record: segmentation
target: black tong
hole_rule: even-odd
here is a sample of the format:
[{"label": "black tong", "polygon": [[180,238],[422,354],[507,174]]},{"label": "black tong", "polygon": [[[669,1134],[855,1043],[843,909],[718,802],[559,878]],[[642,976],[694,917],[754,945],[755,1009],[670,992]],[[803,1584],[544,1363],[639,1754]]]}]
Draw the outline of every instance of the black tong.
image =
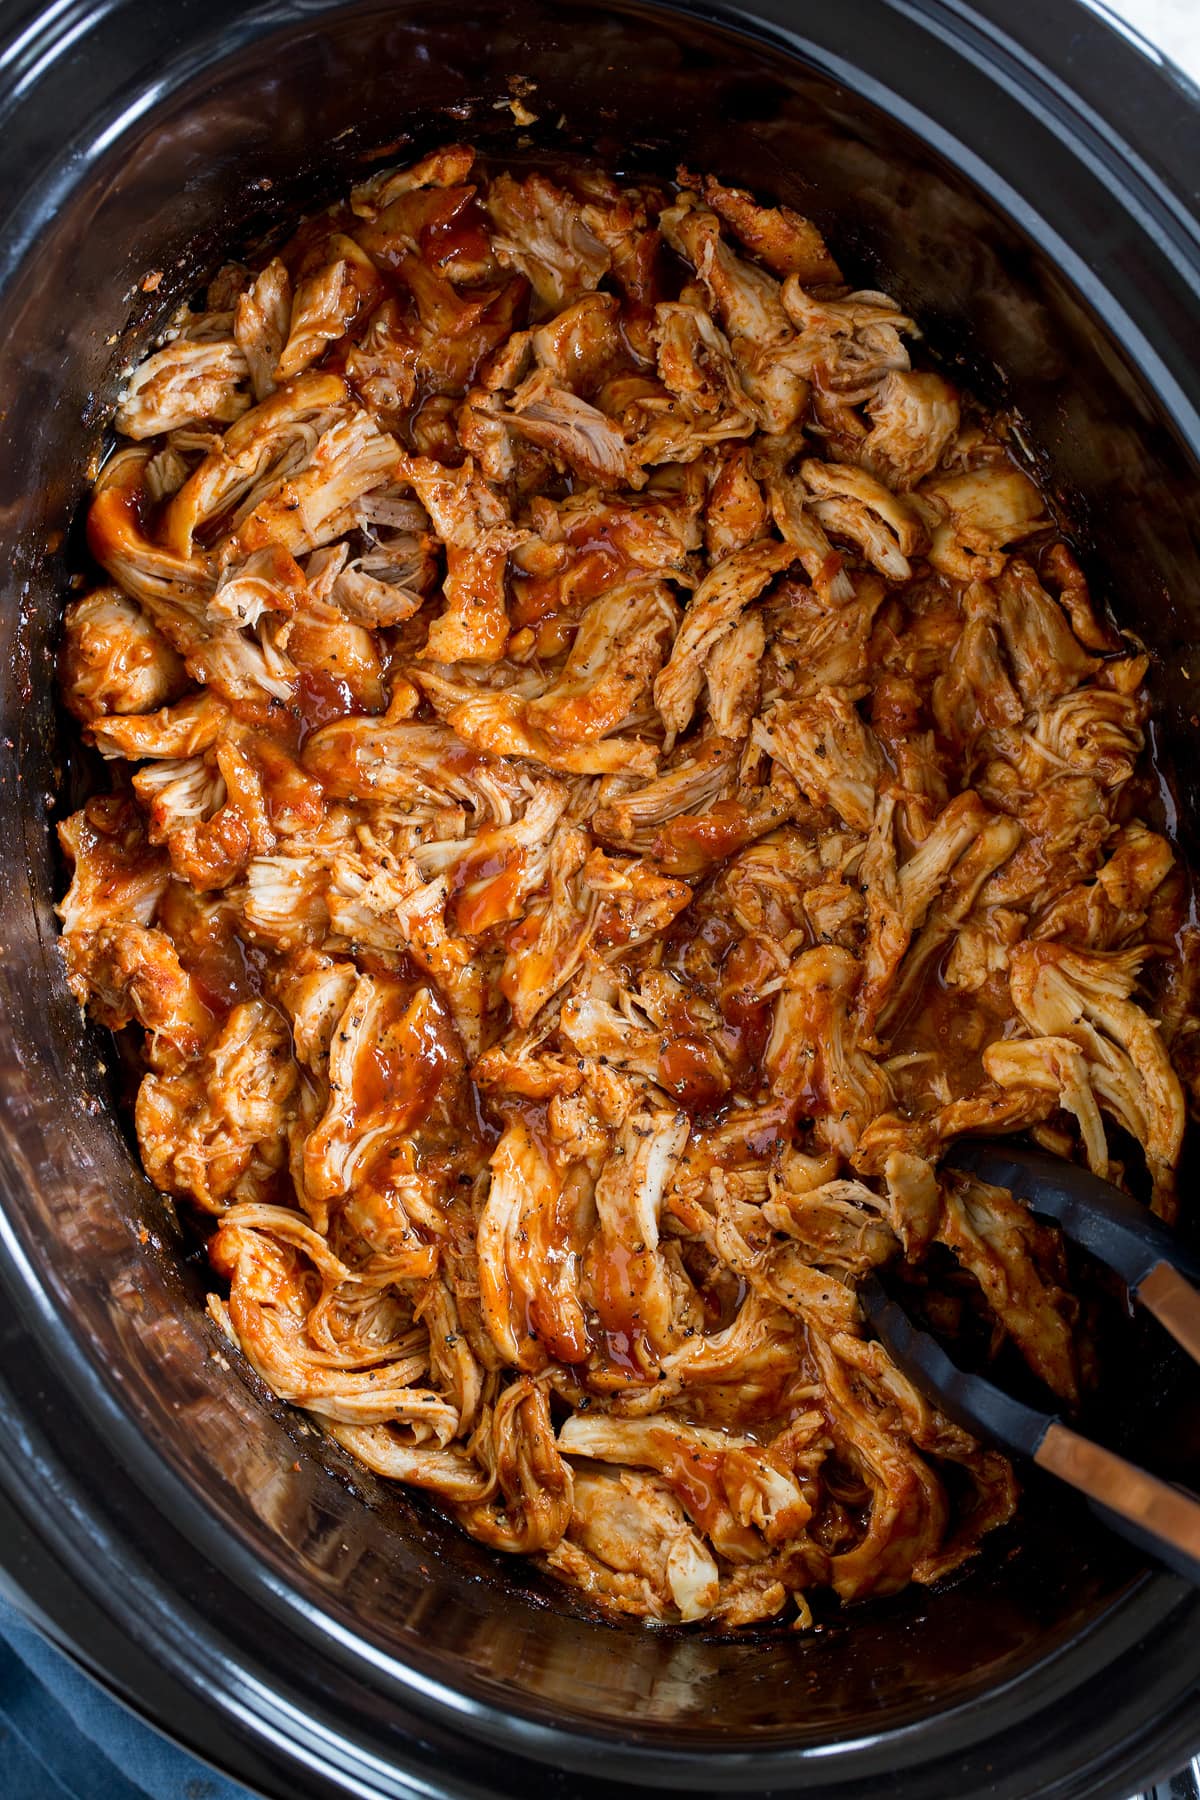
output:
[{"label": "black tong", "polygon": [[[1019,1401],[983,1377],[960,1370],[933,1336],[917,1328],[874,1273],[858,1289],[867,1319],[902,1371],[954,1421],[1012,1452],[1023,1455],[1083,1492],[1108,1524],[1200,1586],[1200,1502],[1070,1429],[1056,1416]],[[1066,1235],[1120,1275],[1130,1293],[1154,1315],[1198,1364],[1200,1351],[1200,1264],[1150,1212],[1106,1181],[1059,1158],[998,1140],[964,1140],[953,1148],[943,1164],[1010,1191],[1035,1213],[1054,1220]]]}]

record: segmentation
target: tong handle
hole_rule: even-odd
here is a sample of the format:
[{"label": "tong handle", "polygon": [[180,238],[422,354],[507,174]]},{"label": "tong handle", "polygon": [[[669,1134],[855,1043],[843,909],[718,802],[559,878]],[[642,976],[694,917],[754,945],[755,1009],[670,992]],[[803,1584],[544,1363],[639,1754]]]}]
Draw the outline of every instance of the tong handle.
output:
[{"label": "tong handle", "polygon": [[1200,1293],[1168,1261],[1161,1261],[1142,1279],[1136,1291],[1136,1297],[1153,1315],[1196,1363],[1200,1365]]},{"label": "tong handle", "polygon": [[1112,1452],[1083,1437],[1056,1420],[1051,1420],[1033,1457],[1036,1464],[1080,1491],[1116,1530],[1156,1556],[1194,1584],[1200,1585],[1200,1502]]}]

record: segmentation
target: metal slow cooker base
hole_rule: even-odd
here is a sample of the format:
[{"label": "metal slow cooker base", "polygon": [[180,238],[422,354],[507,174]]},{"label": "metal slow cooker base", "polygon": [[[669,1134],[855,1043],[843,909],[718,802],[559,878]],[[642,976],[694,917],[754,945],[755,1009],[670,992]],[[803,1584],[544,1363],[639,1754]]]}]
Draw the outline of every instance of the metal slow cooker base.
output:
[{"label": "metal slow cooker base", "polygon": [[[1055,1493],[1031,1490],[1024,1524],[944,1592],[913,1591],[805,1635],[771,1631],[734,1640],[598,1624],[554,1584],[461,1538],[418,1501],[371,1478],[253,1383],[202,1318],[204,1275],[169,1210],[140,1176],[119,1116],[111,1046],[82,1033],[54,954],[52,813],[65,782],[50,671],[54,630],[78,541],[77,506],[122,365],[213,260],[340,188],[382,144],[403,155],[456,135],[521,151],[505,98],[514,75],[536,81],[534,148],[584,150],[619,168],[670,171],[680,156],[812,211],[855,281],[892,290],[967,385],[1020,411],[1079,530],[1091,572],[1158,656],[1159,734],[1184,832],[1200,820],[1193,720],[1200,719],[1200,376],[1195,361],[1199,115],[1183,90],[1066,0],[1017,9],[1006,0],[847,0],[679,10],[659,5],[352,4],[178,0],[169,8],[64,1],[0,15],[0,524],[12,572],[3,597],[9,652],[0,676],[0,1364],[0,1559],[11,1587],[107,1685],[196,1750],[270,1795],[600,1796],[618,1784],[746,1795],[799,1791],[906,1800],[1119,1800],[1183,1762],[1200,1739],[1198,1600],[1171,1577],[1147,1572]],[[1166,1356],[1133,1387],[1147,1457],[1178,1479],[1200,1471],[1198,1395]]]}]

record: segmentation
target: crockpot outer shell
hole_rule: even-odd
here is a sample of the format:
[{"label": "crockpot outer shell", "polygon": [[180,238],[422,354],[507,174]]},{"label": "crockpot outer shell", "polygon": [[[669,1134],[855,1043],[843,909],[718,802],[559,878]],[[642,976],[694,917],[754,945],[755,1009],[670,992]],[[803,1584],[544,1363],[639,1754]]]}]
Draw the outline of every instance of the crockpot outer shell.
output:
[{"label": "crockpot outer shell", "polygon": [[[1196,334],[1198,114],[1186,90],[1067,0],[1020,8],[871,0],[681,13],[662,7],[523,4],[324,6],[312,0],[248,9],[225,0],[129,3],[34,12],[0,49],[0,526],[8,565],[0,749],[0,1188],[0,1554],[9,1590],[114,1691],[197,1750],[269,1794],[593,1796],[629,1782],[744,1795],[814,1789],[845,1796],[1099,1796],[1122,1793],[1181,1760],[1199,1738],[1200,1606],[1175,1578],[1147,1571],[1057,1491],[1031,1490],[1023,1533],[1000,1541],[946,1592],[912,1591],[805,1636],[784,1631],[730,1639],[600,1624],[525,1564],[498,1560],[353,1464],[257,1384],[203,1317],[204,1259],[139,1172],[120,1113],[112,1041],[82,1032],[54,950],[52,821],[72,780],[53,703],[53,655],[89,461],[100,454],[121,370],[231,242],[248,243],[362,175],[364,153],[395,142],[397,160],[457,134],[512,154],[521,132],[504,103],[510,76],[534,79],[534,149],[586,151],[625,171],[670,171],[679,155],[812,212],[857,285],[886,287],[927,326],[930,349],[968,384],[1019,411],[1079,532],[1091,573],[1157,655],[1157,725],[1183,830],[1200,820],[1193,725],[1200,674]],[[1145,1455],[1195,1480],[1198,1413],[1167,1354],[1136,1382]]]}]

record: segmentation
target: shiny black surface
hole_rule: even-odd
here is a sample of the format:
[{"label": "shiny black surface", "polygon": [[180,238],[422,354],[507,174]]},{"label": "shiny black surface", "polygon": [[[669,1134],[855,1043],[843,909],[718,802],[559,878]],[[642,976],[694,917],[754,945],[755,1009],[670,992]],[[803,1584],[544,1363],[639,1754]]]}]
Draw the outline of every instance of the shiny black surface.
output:
[{"label": "shiny black surface", "polygon": [[[137,1172],[115,1105],[111,1047],[82,1031],[54,956],[52,817],[63,782],[50,668],[88,458],[99,449],[121,366],[226,245],[267,232],[362,169],[362,153],[401,139],[400,156],[458,134],[511,151],[520,132],[502,101],[511,75],[538,82],[533,149],[584,149],[624,169],[670,169],[679,155],[811,210],[857,283],[888,286],[926,324],[932,349],[987,396],[1017,405],[1080,532],[1090,569],[1160,657],[1158,733],[1178,776],[1169,801],[1187,828],[1200,821],[1190,719],[1200,713],[1199,374],[1194,358],[1200,117],[1184,90],[1061,0],[1034,9],[875,0],[715,9],[476,4],[351,5],[178,0],[168,8],[127,3],[0,15],[0,481],[7,650],[0,699],[0,1190],[0,1493],[0,1561],[62,1639],[154,1718],[270,1794],[598,1795],[635,1779],[704,1793],[815,1790],[858,1796],[1100,1796],[1125,1792],[1179,1761],[1200,1737],[1198,1608],[1178,1581],[1143,1569],[1055,1493],[1030,1492],[1027,1524],[945,1592],[916,1591],[848,1620],[830,1610],[818,1634],[768,1633],[736,1640],[597,1624],[549,1580],[462,1539],[419,1503],[364,1474],[258,1387],[201,1317],[204,1269],[180,1260],[177,1222]],[[1146,1403],[1146,1434],[1170,1428],[1182,1472],[1200,1468],[1199,1410],[1164,1377]]]}]

